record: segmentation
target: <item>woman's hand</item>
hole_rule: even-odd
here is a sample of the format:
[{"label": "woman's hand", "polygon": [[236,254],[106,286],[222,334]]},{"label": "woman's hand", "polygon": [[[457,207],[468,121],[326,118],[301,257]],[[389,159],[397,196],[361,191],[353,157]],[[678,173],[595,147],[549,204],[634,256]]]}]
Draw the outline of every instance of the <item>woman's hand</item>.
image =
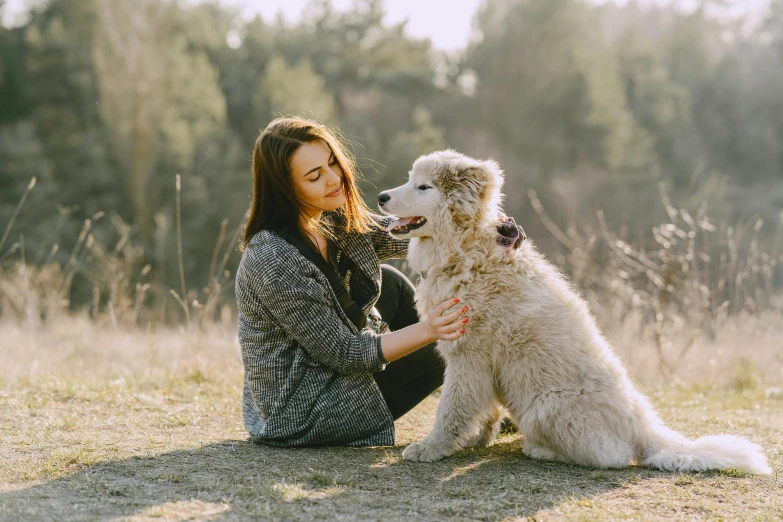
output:
[{"label": "woman's hand", "polygon": [[426,318],[414,324],[396,331],[386,333],[381,335],[381,350],[384,360],[388,363],[392,362],[437,340],[454,340],[464,335],[468,317],[460,317],[468,310],[468,306],[462,306],[447,315],[442,315],[447,309],[459,303],[458,297],[446,301],[437,306],[433,306],[429,302]]},{"label": "woman's hand", "polygon": [[459,298],[454,298],[443,302],[435,307],[430,307],[427,313],[427,317],[424,322],[432,339],[441,340],[454,340],[464,335],[466,323],[470,320],[467,316],[462,317],[462,314],[468,311],[469,306],[463,306],[452,312],[447,315],[442,315],[446,310],[459,302]]}]

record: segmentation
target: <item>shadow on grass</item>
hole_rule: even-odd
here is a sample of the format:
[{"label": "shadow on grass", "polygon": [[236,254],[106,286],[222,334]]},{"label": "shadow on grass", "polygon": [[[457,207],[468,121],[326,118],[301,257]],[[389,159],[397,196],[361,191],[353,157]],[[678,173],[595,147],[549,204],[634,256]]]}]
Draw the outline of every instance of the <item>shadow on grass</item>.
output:
[{"label": "shadow on grass", "polygon": [[79,472],[11,492],[0,493],[0,518],[11,520],[82,520],[86,519],[229,520],[246,518],[297,520],[331,519],[382,520],[499,520],[507,517],[530,516],[568,499],[588,500],[604,492],[664,474],[636,467],[617,471],[594,470],[562,464],[533,461],[521,455],[519,439],[502,440],[485,449],[466,450],[433,465],[401,461],[402,446],[379,448],[277,449],[238,440],[210,444],[193,450],[184,450],[145,457],[134,457],[94,465]]}]

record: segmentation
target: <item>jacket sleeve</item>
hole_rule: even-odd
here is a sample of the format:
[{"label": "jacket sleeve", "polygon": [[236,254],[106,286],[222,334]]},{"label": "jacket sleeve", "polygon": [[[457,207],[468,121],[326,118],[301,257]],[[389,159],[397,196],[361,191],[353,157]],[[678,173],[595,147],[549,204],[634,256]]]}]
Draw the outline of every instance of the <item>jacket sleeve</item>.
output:
[{"label": "jacket sleeve", "polygon": [[370,235],[374,249],[379,260],[383,260],[397,258],[403,258],[407,256],[408,246],[411,239],[397,239],[384,229],[396,219],[392,216],[384,216],[376,214],[371,214],[372,219],[381,226],[381,229],[375,229],[371,230]]},{"label": "jacket sleeve", "polygon": [[274,321],[301,345],[312,358],[341,373],[376,372],[384,369],[386,363],[382,355],[379,335],[370,329],[365,329],[356,335],[343,321],[339,311],[335,309],[328,293],[330,289],[323,286],[315,277],[305,275],[297,265],[296,260],[285,257],[265,262],[259,260],[247,266],[238,276],[237,290],[247,294],[254,294],[260,305],[273,317]]}]

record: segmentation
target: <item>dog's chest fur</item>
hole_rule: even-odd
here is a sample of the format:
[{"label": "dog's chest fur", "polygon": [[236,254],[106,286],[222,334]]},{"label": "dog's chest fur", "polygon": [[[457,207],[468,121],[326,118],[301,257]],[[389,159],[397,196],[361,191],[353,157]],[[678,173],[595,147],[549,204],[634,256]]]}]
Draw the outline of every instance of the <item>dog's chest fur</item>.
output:
[{"label": "dog's chest fur", "polygon": [[[520,252],[509,252],[499,249],[486,252],[479,251],[473,258],[466,257],[463,252],[449,256],[434,250],[432,241],[421,241],[414,239],[409,247],[408,259],[412,268],[423,274],[417,282],[415,297],[418,313],[422,319],[430,308],[454,297],[460,298],[461,302],[446,311],[445,315],[466,304],[471,306],[466,315],[470,317],[466,335],[455,341],[440,341],[437,348],[448,361],[449,355],[479,336],[485,340],[497,336],[522,340],[533,335],[528,328],[533,322],[524,320],[528,309],[532,317],[536,305],[529,302],[529,297],[537,292],[525,291],[530,289],[531,271],[526,268],[524,257]],[[496,311],[506,309],[507,313],[520,319],[512,324],[502,319],[503,315]]]}]

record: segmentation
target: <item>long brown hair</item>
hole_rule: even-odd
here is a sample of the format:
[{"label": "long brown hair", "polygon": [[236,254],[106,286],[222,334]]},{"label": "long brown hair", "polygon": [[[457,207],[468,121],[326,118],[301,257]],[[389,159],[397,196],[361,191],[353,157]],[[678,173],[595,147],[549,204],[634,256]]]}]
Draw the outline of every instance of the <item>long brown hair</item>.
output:
[{"label": "long brown hair", "polygon": [[[345,218],[345,232],[367,233],[376,223],[370,216],[371,212],[362,199],[360,191],[356,185],[358,174],[354,158],[341,139],[338,131],[332,131],[318,122],[300,117],[288,117],[274,119],[260,134],[254,146],[252,166],[253,178],[253,198],[239,251],[244,251],[251,238],[259,231],[264,229],[279,230],[292,227],[300,231],[300,218],[304,213],[304,203],[297,198],[291,173],[290,160],[293,154],[302,144],[321,139],[329,146],[343,173],[343,188],[347,202],[338,210]],[[316,226],[326,237],[333,237],[332,231],[320,221]],[[316,247],[306,234],[302,234],[311,246]]]}]

